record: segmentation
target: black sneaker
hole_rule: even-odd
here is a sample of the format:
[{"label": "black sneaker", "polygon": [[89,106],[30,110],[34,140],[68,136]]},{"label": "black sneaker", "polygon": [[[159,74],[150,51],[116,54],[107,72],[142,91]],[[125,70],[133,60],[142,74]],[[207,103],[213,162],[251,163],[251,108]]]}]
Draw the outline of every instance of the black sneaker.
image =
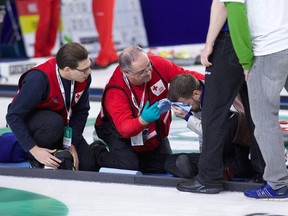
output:
[{"label": "black sneaker", "polygon": [[108,147],[105,146],[107,146],[104,142],[100,140],[97,140],[92,143],[91,143],[89,147],[91,152],[92,152],[95,162],[95,170],[98,171],[99,171],[102,166],[100,161],[99,160],[100,156],[102,152],[108,152]]},{"label": "black sneaker", "polygon": [[45,165],[41,163],[35,159],[31,159],[29,160],[30,168],[34,168],[38,169],[36,168],[41,169],[51,169],[55,170],[55,169],[54,167],[50,167]]},{"label": "black sneaker", "polygon": [[57,168],[60,169],[73,170],[74,168],[74,160],[72,155],[69,150],[59,150],[54,153],[54,156],[61,160],[61,163],[59,167]]},{"label": "black sneaker", "polygon": [[39,162],[35,159],[34,158],[30,158],[29,160],[30,168],[38,168],[43,169],[44,168],[44,164],[43,164]]},{"label": "black sneaker", "polygon": [[183,182],[181,182],[176,186],[177,190],[185,192],[198,193],[215,194],[219,193],[224,190],[223,185],[224,184],[203,184],[199,181],[197,176],[196,176],[191,179],[191,180]]}]

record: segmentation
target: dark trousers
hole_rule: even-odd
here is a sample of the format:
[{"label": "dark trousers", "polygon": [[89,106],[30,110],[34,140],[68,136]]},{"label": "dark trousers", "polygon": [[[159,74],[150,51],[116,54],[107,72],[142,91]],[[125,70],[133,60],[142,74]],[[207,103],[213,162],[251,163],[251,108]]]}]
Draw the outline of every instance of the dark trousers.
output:
[{"label": "dark trousers", "polygon": [[[52,149],[63,149],[63,137],[64,125],[62,117],[59,114],[52,111],[44,110],[40,110],[35,112],[28,118],[27,123],[28,128],[31,136],[38,146],[43,148]],[[89,146],[82,136],[81,142],[76,145],[76,149],[78,154],[79,162],[79,170],[91,170],[91,171],[96,169],[95,165],[95,161],[92,153],[89,148]]]},{"label": "dark trousers", "polygon": [[155,149],[151,151],[141,153],[134,150],[131,145],[130,139],[126,139],[122,138],[113,125],[108,121],[104,121],[102,125],[96,127],[97,136],[102,139],[109,146],[109,151],[100,151],[96,156],[98,165],[101,167],[117,168],[120,169],[137,170],[146,173],[164,173],[166,172],[164,167],[166,159],[172,152],[168,138],[165,138],[159,141],[159,146]]},{"label": "dark trousers", "polygon": [[[230,180],[234,177],[239,178],[246,178],[251,176],[252,171],[251,163],[248,156],[249,154],[249,147],[242,145],[238,145],[237,143],[233,143],[233,140],[238,127],[238,116],[234,113],[230,111],[230,117],[228,121],[228,130],[226,136],[224,140],[223,158],[224,170],[222,171],[223,175],[226,180]],[[168,157],[166,163],[166,170],[175,176],[181,177],[190,178],[198,174],[198,164],[199,158],[201,153],[182,153],[178,154],[173,154]],[[189,160],[191,168],[189,175],[184,176],[181,171],[181,167],[177,166],[177,161],[180,155],[186,155]]]},{"label": "dark trousers", "polygon": [[[244,75],[243,70],[236,55],[228,32],[218,34],[214,47],[214,51],[210,59],[213,65],[205,70],[205,94],[202,109],[203,144],[202,149],[202,153],[200,156],[198,166],[198,179],[204,183],[222,183],[223,179],[223,153],[225,138],[229,129],[229,114],[230,108],[238,92],[239,92],[242,100],[251,131],[252,131],[254,127],[250,115],[247,91],[246,83],[244,79]],[[256,157],[257,162],[254,168],[260,167],[260,173],[264,167],[261,160],[264,162],[254,137],[253,137],[251,145],[252,149],[257,149],[253,153],[253,157]]]},{"label": "dark trousers", "polygon": [[123,169],[134,170],[138,170],[144,173],[167,173],[164,167],[167,157],[172,153],[170,145],[167,138],[162,140],[157,148],[151,151],[140,153],[133,150],[129,144],[121,142],[113,143],[108,144],[109,148],[109,152],[105,151],[102,151],[97,158],[98,164],[102,167],[106,167]]}]

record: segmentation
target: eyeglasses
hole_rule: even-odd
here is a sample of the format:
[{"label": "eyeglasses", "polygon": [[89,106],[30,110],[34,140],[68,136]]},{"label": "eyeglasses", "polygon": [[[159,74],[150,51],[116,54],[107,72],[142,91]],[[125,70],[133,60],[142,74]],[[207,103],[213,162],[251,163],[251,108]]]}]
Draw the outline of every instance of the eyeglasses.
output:
[{"label": "eyeglasses", "polygon": [[87,74],[91,69],[91,60],[90,62],[90,66],[83,69],[79,69],[75,68],[74,70],[76,70],[85,74]]},{"label": "eyeglasses", "polygon": [[75,71],[76,70],[85,74],[86,74],[91,70],[90,65],[89,67],[82,69],[77,69],[76,67]]},{"label": "eyeglasses", "polygon": [[131,72],[130,70],[130,73],[136,76],[140,77],[144,75],[148,72],[151,72],[153,66],[151,61],[149,61],[148,65],[143,69],[139,71],[135,72]]}]

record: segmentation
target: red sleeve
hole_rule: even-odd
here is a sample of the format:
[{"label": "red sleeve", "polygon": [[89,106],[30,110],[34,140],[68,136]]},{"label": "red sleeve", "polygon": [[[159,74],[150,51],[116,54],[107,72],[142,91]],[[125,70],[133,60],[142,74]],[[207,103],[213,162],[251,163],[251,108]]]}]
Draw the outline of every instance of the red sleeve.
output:
[{"label": "red sleeve", "polygon": [[202,73],[185,69],[162,57],[156,56],[149,56],[152,61],[152,62],[155,67],[161,74],[166,80],[169,84],[173,78],[179,74],[188,73],[192,75],[197,79],[200,80],[204,80],[205,76]]},{"label": "red sleeve", "polygon": [[203,80],[204,82],[205,76],[205,75],[201,73],[195,71],[187,70],[185,70],[189,72],[188,73],[192,74],[195,78],[199,80]]},{"label": "red sleeve", "polygon": [[190,71],[190,72],[195,78],[199,80],[203,80],[204,82],[205,76],[205,75],[201,73],[194,71]]},{"label": "red sleeve", "polygon": [[112,120],[117,130],[123,138],[129,138],[138,134],[145,128],[139,121],[138,116],[137,118],[133,117],[133,112],[131,109],[130,104],[127,97],[124,92],[118,89],[109,89],[105,97],[104,105],[108,114]]}]

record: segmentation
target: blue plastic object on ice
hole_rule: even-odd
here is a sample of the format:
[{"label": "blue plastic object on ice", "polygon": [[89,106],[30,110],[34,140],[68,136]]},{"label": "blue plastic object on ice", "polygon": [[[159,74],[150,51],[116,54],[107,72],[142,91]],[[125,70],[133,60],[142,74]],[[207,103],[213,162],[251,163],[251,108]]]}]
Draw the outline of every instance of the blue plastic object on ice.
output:
[{"label": "blue plastic object on ice", "polygon": [[177,106],[188,112],[192,109],[192,105],[186,104],[184,104],[180,102],[171,102],[169,99],[165,98],[163,100],[162,98],[159,102],[158,109],[159,107],[160,111],[161,114],[170,110],[171,108],[171,106]]}]

